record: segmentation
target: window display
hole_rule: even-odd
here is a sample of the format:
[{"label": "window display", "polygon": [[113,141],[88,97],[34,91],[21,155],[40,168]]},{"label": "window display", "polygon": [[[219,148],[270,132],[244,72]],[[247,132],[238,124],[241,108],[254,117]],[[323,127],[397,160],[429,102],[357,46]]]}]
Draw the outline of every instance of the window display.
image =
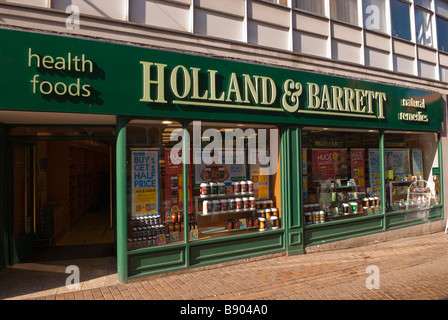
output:
[{"label": "window display", "polygon": [[183,170],[182,153],[181,143],[172,134],[174,130],[182,128],[179,123],[153,120],[134,120],[127,125],[128,153],[128,246],[129,250],[184,242],[184,232],[189,232],[189,240],[206,239],[247,232],[257,232],[279,229],[281,224],[280,203],[280,189],[278,163],[278,128],[256,125],[228,124],[192,122],[188,129],[190,144],[188,170],[188,224],[184,219],[184,193]]},{"label": "window display", "polygon": [[304,128],[302,132],[302,144],[303,208],[305,225],[320,223],[381,213],[381,202],[380,191],[377,181],[380,177],[376,167],[377,163],[371,163],[369,156],[369,149],[378,148],[379,138],[378,132],[374,130],[361,130],[318,128]]},{"label": "window display", "polygon": [[438,150],[437,135],[434,133],[415,133],[385,132],[385,168],[386,190],[386,207],[387,211],[393,211],[417,208],[428,208],[439,203]]},{"label": "window display", "polygon": [[[170,153],[171,149],[177,141],[171,141],[170,137],[173,130],[181,128],[179,123],[168,121],[162,121],[132,120],[127,127],[128,161],[128,249],[131,250],[174,243],[183,241],[184,223],[183,170],[182,164],[174,164],[170,159]],[[192,203],[191,192],[188,201]]]},{"label": "window display", "polygon": [[193,176],[194,214],[194,229],[190,229],[190,240],[220,237],[231,234],[253,232],[259,232],[271,229],[277,229],[281,226],[280,203],[280,189],[278,163],[278,128],[255,125],[209,123],[201,123],[195,122],[189,128],[191,133],[200,132],[200,143],[192,141]]}]

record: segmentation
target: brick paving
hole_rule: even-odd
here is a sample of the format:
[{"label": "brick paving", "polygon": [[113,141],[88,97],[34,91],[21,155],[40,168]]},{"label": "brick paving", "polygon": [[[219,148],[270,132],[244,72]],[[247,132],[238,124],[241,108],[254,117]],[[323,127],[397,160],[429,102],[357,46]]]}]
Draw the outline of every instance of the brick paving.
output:
[{"label": "brick paving", "polygon": [[[430,234],[387,241],[359,247],[291,256],[280,255],[272,258],[214,266],[133,280],[125,284],[119,283],[88,289],[74,290],[60,293],[30,298],[37,300],[169,300],[173,301],[200,300],[226,301],[231,300],[448,300],[448,236],[441,232]],[[366,272],[366,268],[371,265],[376,266],[379,273],[379,288],[368,289],[366,283],[374,274]]]}]

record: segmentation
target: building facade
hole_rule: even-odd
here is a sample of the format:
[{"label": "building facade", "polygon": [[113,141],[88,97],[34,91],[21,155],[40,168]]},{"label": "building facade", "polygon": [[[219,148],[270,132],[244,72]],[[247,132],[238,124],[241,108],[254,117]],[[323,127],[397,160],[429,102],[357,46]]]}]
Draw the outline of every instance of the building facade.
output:
[{"label": "building facade", "polygon": [[[206,1],[180,0],[118,0],[114,1],[40,0],[0,1],[0,149],[1,242],[0,255],[2,266],[19,263],[39,249],[79,245],[111,244],[117,257],[119,280],[272,254],[296,254],[442,230],[446,226],[443,151],[446,146],[446,95],[448,91],[448,2],[427,0],[277,1],[251,0]],[[96,241],[73,235],[79,225],[106,227],[95,233]]]}]

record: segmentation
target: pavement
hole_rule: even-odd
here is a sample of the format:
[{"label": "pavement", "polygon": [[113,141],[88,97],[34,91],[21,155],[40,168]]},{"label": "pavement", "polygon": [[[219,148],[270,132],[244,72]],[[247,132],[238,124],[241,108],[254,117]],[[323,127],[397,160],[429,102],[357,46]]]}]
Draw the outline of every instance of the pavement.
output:
[{"label": "pavement", "polygon": [[[147,277],[123,283],[117,282],[116,261],[114,257],[22,264],[0,270],[0,299],[5,300],[137,300],[182,301],[186,307],[188,301],[217,302],[242,300],[246,301],[305,300],[448,300],[448,234],[437,232],[428,234],[385,241],[359,247],[289,256],[283,254],[255,259],[205,267],[166,274]],[[68,289],[65,282],[72,274],[65,269],[70,265],[76,265],[80,272],[80,289]],[[195,305],[188,303],[189,308]]]}]

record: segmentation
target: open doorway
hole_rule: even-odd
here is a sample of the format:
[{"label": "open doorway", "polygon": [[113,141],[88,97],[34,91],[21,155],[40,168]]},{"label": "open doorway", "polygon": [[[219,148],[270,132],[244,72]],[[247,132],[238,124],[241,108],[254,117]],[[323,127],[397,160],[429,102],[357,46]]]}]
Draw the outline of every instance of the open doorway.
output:
[{"label": "open doorway", "polygon": [[[115,240],[113,206],[113,145],[111,140],[81,139],[50,139],[48,140],[37,140],[14,144],[13,169],[13,185],[14,229],[24,229],[19,238],[17,231],[14,239],[13,258],[14,263],[53,260],[87,258],[110,256],[115,254]],[[22,193],[28,195],[27,207],[23,207]],[[28,218],[24,222],[19,217]]]}]

